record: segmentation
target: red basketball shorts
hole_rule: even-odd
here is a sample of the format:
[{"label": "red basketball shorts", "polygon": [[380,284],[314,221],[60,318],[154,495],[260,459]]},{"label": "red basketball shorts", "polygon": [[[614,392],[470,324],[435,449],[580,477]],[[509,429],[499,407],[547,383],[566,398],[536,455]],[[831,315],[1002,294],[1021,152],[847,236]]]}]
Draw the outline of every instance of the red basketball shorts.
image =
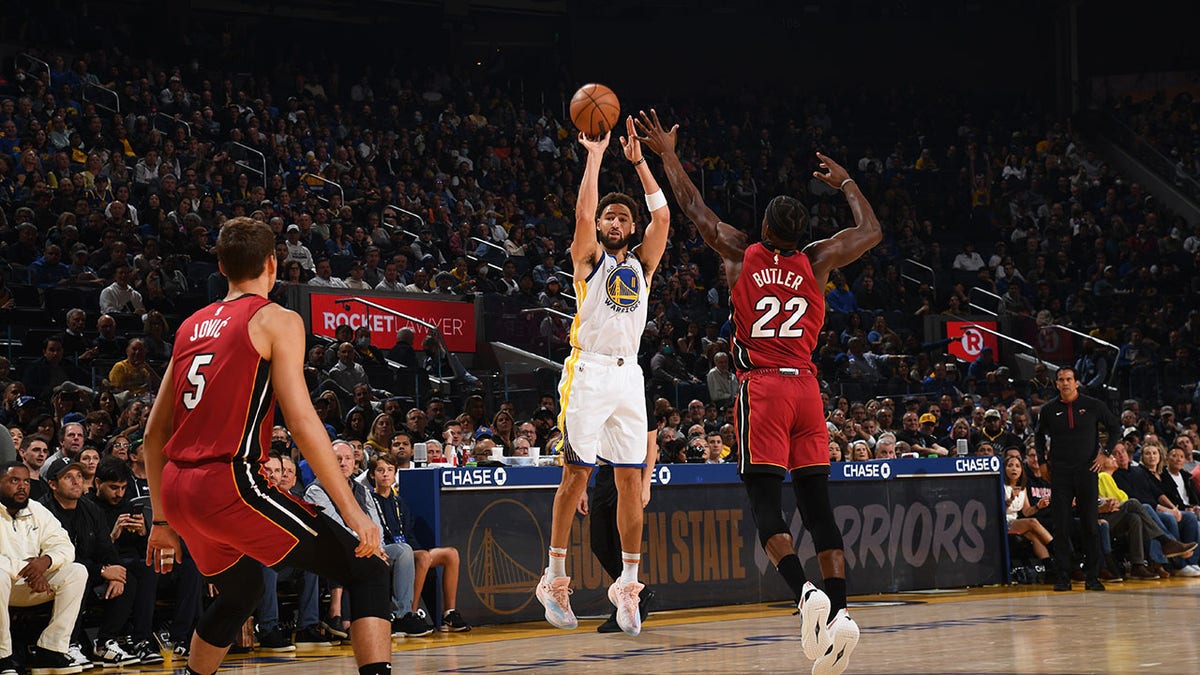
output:
[{"label": "red basketball shorts", "polygon": [[739,474],[766,473],[781,475],[796,470],[806,473],[829,473],[828,430],[825,423],[819,385],[812,367],[797,368],[762,368],[743,373],[735,405],[735,426],[739,447]]},{"label": "red basketball shorts", "polygon": [[245,554],[269,567],[284,559],[303,538],[317,536],[312,524],[319,512],[311,505],[274,488],[259,471],[256,463],[235,460],[231,462],[219,461],[191,464],[167,462],[162,474],[163,514],[186,543],[202,574],[212,576],[225,571]]}]

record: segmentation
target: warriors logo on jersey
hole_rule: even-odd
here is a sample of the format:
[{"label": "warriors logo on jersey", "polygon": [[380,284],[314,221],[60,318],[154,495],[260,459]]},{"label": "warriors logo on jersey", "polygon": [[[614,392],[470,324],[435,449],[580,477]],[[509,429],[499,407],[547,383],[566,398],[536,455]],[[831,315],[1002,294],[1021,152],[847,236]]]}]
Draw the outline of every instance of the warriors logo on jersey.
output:
[{"label": "warriors logo on jersey", "polygon": [[618,312],[630,312],[635,310],[638,306],[642,281],[640,272],[629,266],[623,265],[616,267],[609,273],[605,282],[606,300],[606,305]]}]

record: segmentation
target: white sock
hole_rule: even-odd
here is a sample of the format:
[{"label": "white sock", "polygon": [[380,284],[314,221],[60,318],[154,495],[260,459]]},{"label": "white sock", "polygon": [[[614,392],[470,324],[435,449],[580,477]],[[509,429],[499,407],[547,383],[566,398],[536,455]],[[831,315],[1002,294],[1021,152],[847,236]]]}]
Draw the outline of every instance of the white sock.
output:
[{"label": "white sock", "polygon": [[628,583],[635,583],[638,579],[638,571],[641,555],[640,553],[630,553],[622,551],[621,557],[622,557],[623,568],[621,577],[621,581]]},{"label": "white sock", "polygon": [[550,547],[549,550],[549,571],[551,580],[561,577],[565,577],[565,564],[567,549]]}]

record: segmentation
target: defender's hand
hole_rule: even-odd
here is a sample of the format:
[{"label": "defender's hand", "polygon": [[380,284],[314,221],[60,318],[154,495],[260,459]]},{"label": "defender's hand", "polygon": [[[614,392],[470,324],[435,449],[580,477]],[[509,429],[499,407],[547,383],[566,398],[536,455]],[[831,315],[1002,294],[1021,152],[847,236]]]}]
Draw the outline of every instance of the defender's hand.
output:
[{"label": "defender's hand", "polygon": [[824,173],[817,171],[813,171],[813,176],[817,178],[834,189],[840,190],[844,181],[850,178],[848,172],[840,165],[829,157],[819,152],[816,155],[820,161],[820,168],[825,169]]},{"label": "defender's hand", "polygon": [[639,111],[639,119],[634,120],[635,127],[640,134],[637,139],[652,151],[660,156],[674,154],[677,140],[677,133],[679,125],[675,124],[669,131],[665,130],[660,122],[655,109],[651,109],[649,117],[644,111]]}]

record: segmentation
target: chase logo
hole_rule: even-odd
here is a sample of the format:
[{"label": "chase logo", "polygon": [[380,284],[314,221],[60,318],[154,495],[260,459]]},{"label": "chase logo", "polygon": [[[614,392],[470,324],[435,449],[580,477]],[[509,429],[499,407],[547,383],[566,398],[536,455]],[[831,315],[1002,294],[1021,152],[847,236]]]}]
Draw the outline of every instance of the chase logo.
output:
[{"label": "chase logo", "polygon": [[464,468],[442,471],[442,486],[450,488],[460,487],[503,486],[507,481],[507,472],[503,467],[491,468],[484,468]]},{"label": "chase logo", "polygon": [[606,304],[613,309],[620,312],[630,312],[637,308],[639,303],[641,286],[642,281],[638,272],[630,266],[620,265],[613,269],[609,274],[605,282]]}]

